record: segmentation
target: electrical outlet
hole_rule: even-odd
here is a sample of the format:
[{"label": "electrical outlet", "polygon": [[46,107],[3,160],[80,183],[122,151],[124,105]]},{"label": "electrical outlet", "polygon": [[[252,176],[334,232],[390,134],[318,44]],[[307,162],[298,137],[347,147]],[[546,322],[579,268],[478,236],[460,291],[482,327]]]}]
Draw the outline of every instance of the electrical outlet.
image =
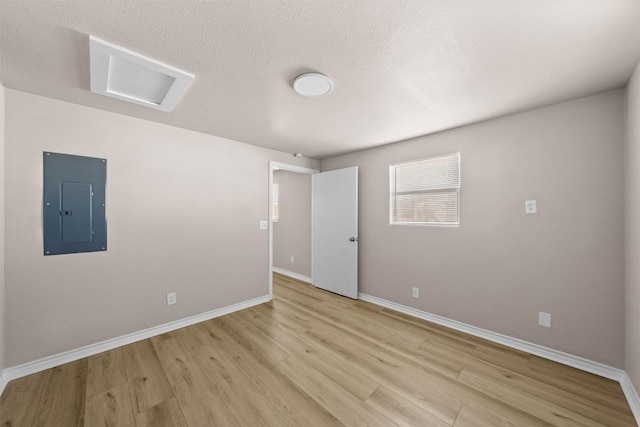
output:
[{"label": "electrical outlet", "polygon": [[551,326],[551,313],[539,312],[539,325],[545,327],[550,328]]},{"label": "electrical outlet", "polygon": [[292,263],[293,265],[294,261],[294,257],[293,254],[290,258],[290,263]]},{"label": "electrical outlet", "polygon": [[166,296],[167,301],[167,305],[171,305],[176,304],[176,293],[174,292],[172,293],[168,293]]},{"label": "electrical outlet", "polygon": [[526,200],[525,203],[525,213],[528,214],[537,214],[537,201],[535,200]]},{"label": "electrical outlet", "polygon": [[267,230],[268,228],[268,221],[260,221],[259,224],[259,229],[262,230]]},{"label": "electrical outlet", "polygon": [[415,287],[413,287],[412,290],[412,294],[413,298],[419,298],[419,288]]}]

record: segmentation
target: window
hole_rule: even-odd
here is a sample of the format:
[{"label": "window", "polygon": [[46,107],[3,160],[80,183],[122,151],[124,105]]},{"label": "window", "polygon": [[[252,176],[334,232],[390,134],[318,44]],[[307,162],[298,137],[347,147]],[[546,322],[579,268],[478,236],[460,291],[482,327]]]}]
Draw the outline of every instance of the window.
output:
[{"label": "window", "polygon": [[458,226],[460,223],[460,152],[432,158],[390,165],[390,224]]},{"label": "window", "polygon": [[279,208],[278,210],[279,205],[278,201],[279,197],[279,187],[278,183],[274,183],[272,186],[272,222],[278,222],[279,214]]}]

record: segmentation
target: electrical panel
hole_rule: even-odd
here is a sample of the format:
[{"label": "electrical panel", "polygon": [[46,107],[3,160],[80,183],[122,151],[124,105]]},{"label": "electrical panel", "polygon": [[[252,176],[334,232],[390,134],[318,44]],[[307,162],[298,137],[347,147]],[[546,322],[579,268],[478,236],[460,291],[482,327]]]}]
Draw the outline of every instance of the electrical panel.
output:
[{"label": "electrical panel", "polygon": [[107,250],[106,204],[106,159],[88,157],[48,152],[43,152],[43,174],[44,182],[43,205],[44,255],[50,255],[102,251]]}]

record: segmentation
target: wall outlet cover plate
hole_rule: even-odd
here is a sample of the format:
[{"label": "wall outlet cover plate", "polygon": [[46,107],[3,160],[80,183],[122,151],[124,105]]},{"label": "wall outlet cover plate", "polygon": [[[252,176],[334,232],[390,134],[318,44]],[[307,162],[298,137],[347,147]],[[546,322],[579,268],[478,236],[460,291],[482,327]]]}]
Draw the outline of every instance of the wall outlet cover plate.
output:
[{"label": "wall outlet cover plate", "polygon": [[550,328],[551,326],[551,313],[539,312],[539,325],[545,327]]},{"label": "wall outlet cover plate", "polygon": [[525,203],[525,213],[528,214],[536,214],[537,212],[537,201],[535,200],[526,200]]}]

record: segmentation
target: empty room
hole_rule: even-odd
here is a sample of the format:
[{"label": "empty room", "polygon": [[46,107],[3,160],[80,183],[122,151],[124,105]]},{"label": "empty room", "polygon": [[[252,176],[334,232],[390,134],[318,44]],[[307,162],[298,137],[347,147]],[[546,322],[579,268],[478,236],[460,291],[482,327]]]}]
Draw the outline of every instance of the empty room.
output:
[{"label": "empty room", "polygon": [[402,1],[65,1],[0,1],[0,426],[132,426],[640,426],[640,0]]}]

